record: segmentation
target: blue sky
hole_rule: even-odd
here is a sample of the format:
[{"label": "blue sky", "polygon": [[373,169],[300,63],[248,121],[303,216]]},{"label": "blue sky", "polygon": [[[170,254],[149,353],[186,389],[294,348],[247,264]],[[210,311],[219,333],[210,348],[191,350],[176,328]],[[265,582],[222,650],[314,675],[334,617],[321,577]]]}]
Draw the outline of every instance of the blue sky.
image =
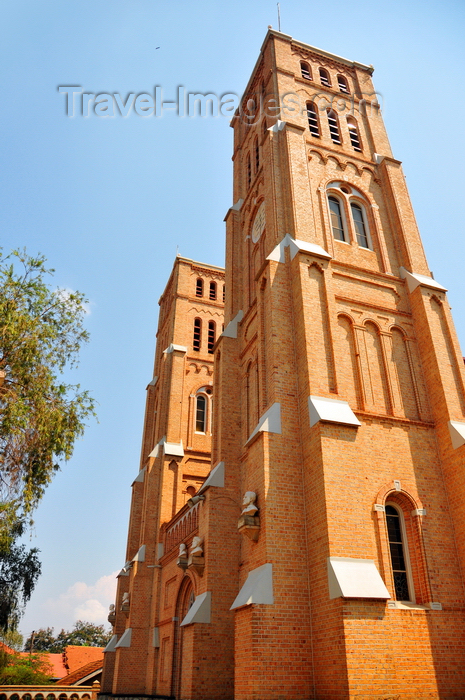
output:
[{"label": "blue sky", "polygon": [[[5,251],[20,246],[44,254],[55,271],[54,284],[87,293],[91,313],[85,319],[92,338],[71,378],[90,390],[98,401],[99,423],[91,422],[74,455],[55,478],[37,512],[31,542],[41,550],[43,574],[20,626],[25,633],[46,626],[70,628],[77,617],[102,622],[113,594],[114,572],[123,565],[131,483],[138,470],[146,385],[151,378],[159,297],[170,272],[177,246],[181,255],[217,265],[224,264],[224,216],[232,201],[232,131],[227,117],[182,118],[170,111],[159,118],[130,115],[126,118],[68,117],[58,86],[80,85],[86,93],[153,93],[155,85],[162,86],[165,100],[174,99],[178,84],[190,91],[242,94],[269,24],[277,28],[276,2],[162,2],[154,0],[84,0],[73,2],[18,0],[3,4],[0,49],[2,68],[2,162],[0,196],[0,241]],[[374,84],[383,97],[384,115],[395,158],[401,159],[430,265],[437,280],[449,288],[449,296],[461,343],[465,346],[464,244],[465,197],[463,193],[464,131],[464,4],[458,1],[396,0],[380,4],[364,1],[320,3],[285,0],[281,3],[281,30],[302,41],[375,67]]]}]

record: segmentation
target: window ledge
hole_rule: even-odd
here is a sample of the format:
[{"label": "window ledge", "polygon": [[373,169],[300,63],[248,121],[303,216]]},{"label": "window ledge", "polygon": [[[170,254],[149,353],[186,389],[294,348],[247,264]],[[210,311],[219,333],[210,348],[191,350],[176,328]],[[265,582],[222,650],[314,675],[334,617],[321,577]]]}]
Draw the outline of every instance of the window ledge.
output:
[{"label": "window ledge", "polygon": [[390,609],[415,610],[429,610],[432,609],[428,606],[422,605],[407,601],[388,600],[387,603],[387,607]]}]

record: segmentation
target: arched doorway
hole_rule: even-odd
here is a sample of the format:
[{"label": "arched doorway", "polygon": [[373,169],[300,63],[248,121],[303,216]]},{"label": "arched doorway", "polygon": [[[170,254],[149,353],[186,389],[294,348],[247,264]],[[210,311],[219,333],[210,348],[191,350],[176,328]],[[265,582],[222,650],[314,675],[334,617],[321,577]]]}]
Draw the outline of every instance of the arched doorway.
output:
[{"label": "arched doorway", "polygon": [[183,651],[182,647],[183,637],[183,630],[180,626],[188,611],[193,604],[195,599],[194,587],[190,578],[187,575],[183,580],[178,595],[176,606],[174,634],[173,657],[171,695],[178,700],[180,699],[182,672],[182,661]]}]

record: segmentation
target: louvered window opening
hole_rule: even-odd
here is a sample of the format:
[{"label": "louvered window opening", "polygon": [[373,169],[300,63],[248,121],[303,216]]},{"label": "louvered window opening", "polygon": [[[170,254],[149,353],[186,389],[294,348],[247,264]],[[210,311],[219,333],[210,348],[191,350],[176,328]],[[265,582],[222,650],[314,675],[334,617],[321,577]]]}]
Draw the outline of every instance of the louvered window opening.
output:
[{"label": "louvered window opening", "polygon": [[314,104],[307,104],[307,112],[309,128],[311,135],[318,138],[320,137],[318,118]]},{"label": "louvered window opening", "polygon": [[194,322],[193,347],[194,351],[199,351],[201,346],[201,320],[197,318]]},{"label": "louvered window opening", "polygon": [[361,152],[362,151],[360,142],[358,134],[357,126],[353,123],[349,123],[348,125],[349,133],[350,138],[352,147],[357,151]]},{"label": "louvered window opening", "polygon": [[348,94],[349,92],[348,86],[346,80],[342,76],[338,76],[338,82],[339,90],[344,93]]},{"label": "louvered window opening", "polygon": [[196,282],[196,296],[198,297],[202,297],[203,295],[203,280],[199,278]]},{"label": "louvered window opening", "polygon": [[320,75],[320,80],[321,84],[326,86],[330,87],[330,83],[328,74],[327,73],[324,69],[320,69],[319,73]]},{"label": "louvered window opening", "polygon": [[208,352],[209,354],[213,354],[215,342],[215,322],[211,321],[208,324]]},{"label": "louvered window opening", "polygon": [[312,79],[309,67],[307,64],[303,63],[301,63],[301,73],[302,77],[308,80],[310,80]]},{"label": "louvered window opening", "polygon": [[216,300],[217,294],[217,290],[216,283],[214,282],[210,282],[209,293],[209,299],[212,300]]},{"label": "louvered window opening", "polygon": [[334,144],[341,144],[338,122],[336,117],[333,111],[328,111],[328,121],[331,138]]}]

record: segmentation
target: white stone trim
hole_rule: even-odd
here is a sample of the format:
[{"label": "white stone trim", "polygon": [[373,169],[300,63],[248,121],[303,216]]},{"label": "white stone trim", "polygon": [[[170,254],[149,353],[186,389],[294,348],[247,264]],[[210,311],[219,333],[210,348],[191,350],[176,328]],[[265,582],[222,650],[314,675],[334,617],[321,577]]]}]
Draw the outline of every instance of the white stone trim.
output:
[{"label": "white stone trim", "polygon": [[411,515],[414,517],[417,516],[425,516],[426,514],[426,509],[415,509],[411,511]]},{"label": "white stone trim", "polygon": [[154,627],[153,629],[152,646],[156,648],[160,647],[159,633],[159,629],[158,627]]},{"label": "white stone trim", "polygon": [[194,602],[183,621],[181,622],[180,626],[184,626],[195,623],[211,623],[211,592],[208,591],[196,597]]},{"label": "white stone trim", "polygon": [[273,586],[272,563],[267,563],[249,572],[248,576],[232,605],[231,610],[252,604],[263,604],[270,605],[274,604]]},{"label": "white stone trim", "polygon": [[118,642],[116,643],[115,648],[121,648],[123,647],[128,648],[131,646],[132,630],[131,628],[127,628],[123,634]]},{"label": "white stone trim", "polygon": [[267,432],[279,434],[282,434],[281,417],[281,405],[279,402],[275,402],[261,417],[257,425],[247,440],[247,445],[258,432]]},{"label": "white stone trim", "polygon": [[147,388],[148,390],[148,387],[153,386],[153,387],[157,384],[158,380],[158,376],[154,376],[152,380],[148,383]]},{"label": "white stone trim", "polygon": [[456,449],[460,447],[465,444],[465,423],[461,422],[453,421],[448,422],[449,431],[453,448]]},{"label": "white stone trim", "polygon": [[341,597],[352,598],[371,598],[388,600],[391,597],[375,565],[374,560],[350,558],[344,557],[329,557],[327,560],[329,595],[330,599]]},{"label": "white stone trim", "polygon": [[286,122],[278,119],[273,126],[269,127],[268,131],[276,133],[284,129],[285,125],[286,127]]},{"label": "white stone trim", "polygon": [[158,544],[157,542],[157,558],[158,560],[162,558],[164,555],[164,544],[163,542],[159,542]]},{"label": "white stone trim", "polygon": [[141,546],[136,554],[133,558],[132,561],[141,563],[145,561],[146,545],[144,544],[145,545],[141,545]]},{"label": "white stone trim", "polygon": [[223,461],[221,461],[212,469],[206,480],[198,491],[199,495],[207,486],[224,487],[224,478],[225,472],[224,468],[225,466]]},{"label": "white stone trim", "polygon": [[361,424],[346,401],[316,396],[310,396],[308,399],[308,407],[311,428],[319,421],[324,421],[345,424],[359,427]]},{"label": "white stone trim", "polygon": [[184,451],[182,439],[179,444],[175,443],[171,443],[165,442],[164,445],[164,454],[171,456],[177,456],[184,457]]},{"label": "white stone trim", "polygon": [[116,648],[118,636],[115,633],[111,638],[110,640],[103,651],[103,653],[114,652]]},{"label": "white stone trim", "polygon": [[139,472],[137,476],[134,480],[131,485],[133,485],[136,483],[143,483],[145,478],[145,475],[146,469],[144,466]]},{"label": "white stone trim", "polygon": [[409,292],[414,291],[419,285],[424,286],[444,292],[447,292],[447,289],[430,277],[416,273],[411,273],[401,266],[399,269],[401,279],[406,279]]},{"label": "white stone trim", "polygon": [[168,354],[173,352],[176,351],[180,352],[187,353],[187,347],[171,343],[163,352],[163,354]]},{"label": "white stone trim", "polygon": [[240,211],[241,208],[244,201],[241,197],[236,203],[231,206],[231,209],[235,211]]},{"label": "white stone trim", "polygon": [[158,456],[160,447],[163,451],[163,455],[173,456],[177,456],[184,457],[184,450],[182,440],[178,443],[170,443],[166,441],[166,436],[164,436],[155,446],[152,451],[149,455],[149,457],[155,458]]},{"label": "white stone trim", "polygon": [[285,263],[285,248],[289,246],[291,261],[299,251],[327,259],[331,259],[332,256],[320,246],[316,244],[292,238],[289,234],[286,234],[282,241],[279,243],[267,257],[267,260],[271,260],[282,263]]},{"label": "white stone trim", "polygon": [[374,504],[373,507],[373,511],[378,512],[385,512],[385,506],[381,504]]},{"label": "white stone trim", "polygon": [[232,320],[228,324],[224,330],[221,335],[224,337],[237,338],[238,329],[238,325],[242,319],[244,315],[241,309]]}]

